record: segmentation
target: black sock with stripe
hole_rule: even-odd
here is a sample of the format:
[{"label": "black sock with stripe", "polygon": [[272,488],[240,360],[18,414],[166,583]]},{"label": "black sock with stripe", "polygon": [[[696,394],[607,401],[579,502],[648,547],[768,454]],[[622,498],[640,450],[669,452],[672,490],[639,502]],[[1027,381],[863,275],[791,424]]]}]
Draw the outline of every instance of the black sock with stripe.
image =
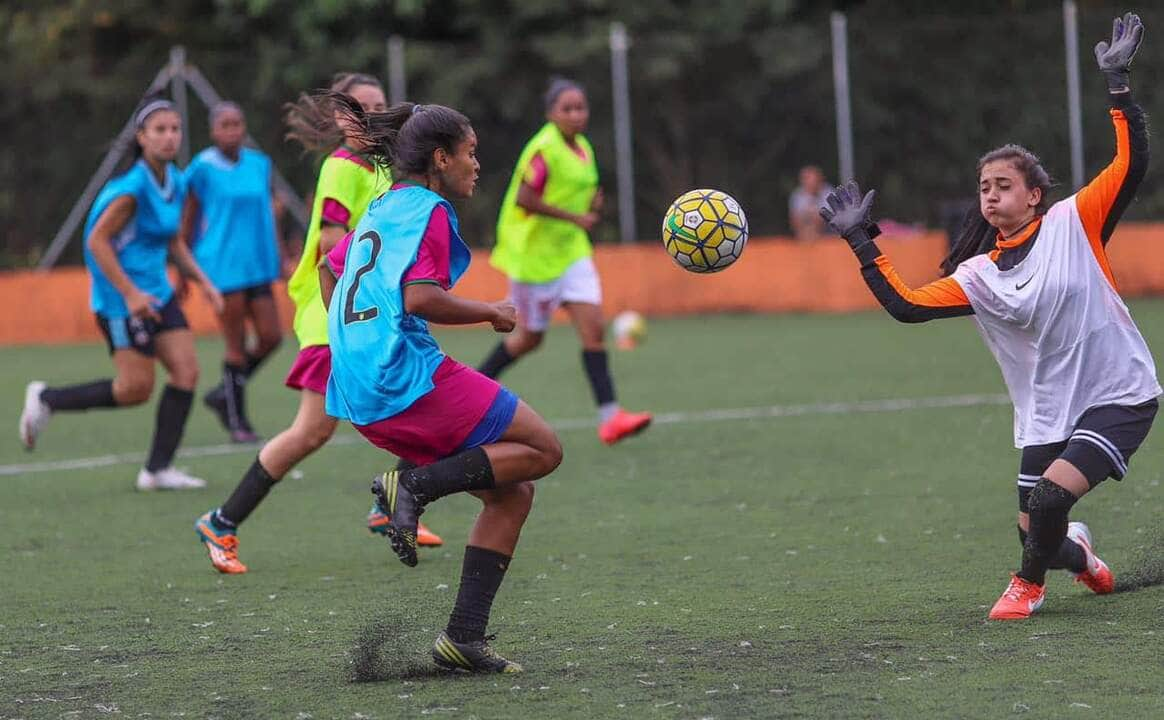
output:
[{"label": "black sock with stripe", "polygon": [[42,391],[40,397],[41,402],[53,411],[77,411],[95,408],[110,408],[118,406],[113,393],[113,381],[108,379],[58,388],[47,388]]},{"label": "black sock with stripe", "polygon": [[460,588],[446,631],[454,642],[463,643],[483,640],[490,615],[492,603],[511,561],[511,557],[488,549],[468,545],[465,550]]},{"label": "black sock with stripe", "polygon": [[227,501],[217,510],[217,516],[232,527],[239,525],[248,517],[278,481],[270,475],[262,465],[258,457],[254,461]]}]

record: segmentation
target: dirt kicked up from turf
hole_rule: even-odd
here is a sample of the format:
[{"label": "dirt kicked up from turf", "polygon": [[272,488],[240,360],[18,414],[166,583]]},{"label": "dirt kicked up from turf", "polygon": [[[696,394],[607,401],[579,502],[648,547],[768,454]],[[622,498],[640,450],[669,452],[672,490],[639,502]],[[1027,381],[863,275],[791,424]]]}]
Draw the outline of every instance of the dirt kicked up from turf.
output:
[{"label": "dirt kicked up from turf", "polygon": [[1153,586],[1164,584],[1164,530],[1157,529],[1151,532],[1147,540],[1135,549],[1132,561],[1126,564],[1128,569],[1117,573],[1115,592],[1129,592]]}]

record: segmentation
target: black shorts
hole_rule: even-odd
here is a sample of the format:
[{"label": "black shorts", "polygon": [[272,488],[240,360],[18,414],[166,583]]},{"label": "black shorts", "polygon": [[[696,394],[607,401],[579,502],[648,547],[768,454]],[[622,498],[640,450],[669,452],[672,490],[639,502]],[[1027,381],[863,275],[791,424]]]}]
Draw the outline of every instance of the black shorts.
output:
[{"label": "black shorts", "polygon": [[225,294],[230,294],[241,293],[248,302],[256,299],[273,297],[272,284],[268,282],[235,290]]},{"label": "black shorts", "polygon": [[155,356],[155,336],[168,331],[188,328],[188,323],[175,296],[157,311],[161,320],[143,319],[134,317],[122,318],[106,318],[100,314],[96,315],[97,322],[106,341],[111,355],[117,350],[132,349],[148,357]]},{"label": "black shorts", "polygon": [[1158,408],[1158,401],[1154,399],[1136,406],[1107,405],[1090,408],[1080,418],[1069,439],[1061,442],[1023,447],[1018,480],[1021,507],[1025,488],[1028,493],[1054,460],[1063,458],[1081,471],[1092,488],[1110,476],[1121,481],[1128,471],[1128,463],[1149,432]]}]

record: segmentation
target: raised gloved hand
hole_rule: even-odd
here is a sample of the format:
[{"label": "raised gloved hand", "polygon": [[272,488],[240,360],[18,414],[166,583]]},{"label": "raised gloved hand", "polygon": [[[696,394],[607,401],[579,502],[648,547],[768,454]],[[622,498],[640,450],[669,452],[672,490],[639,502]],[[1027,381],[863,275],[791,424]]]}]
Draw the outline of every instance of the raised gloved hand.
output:
[{"label": "raised gloved hand", "polygon": [[857,181],[851,181],[829,192],[826,196],[826,203],[819,208],[820,214],[832,230],[844,237],[855,252],[879,232],[870,218],[870,210],[876,194],[876,190],[869,190],[862,199]]},{"label": "raised gloved hand", "polygon": [[1116,93],[1129,91],[1129,67],[1143,39],[1144,27],[1138,15],[1129,12],[1122,16],[1114,19],[1111,42],[1101,41],[1096,45],[1094,51],[1099,69],[1105,74],[1110,92]]}]

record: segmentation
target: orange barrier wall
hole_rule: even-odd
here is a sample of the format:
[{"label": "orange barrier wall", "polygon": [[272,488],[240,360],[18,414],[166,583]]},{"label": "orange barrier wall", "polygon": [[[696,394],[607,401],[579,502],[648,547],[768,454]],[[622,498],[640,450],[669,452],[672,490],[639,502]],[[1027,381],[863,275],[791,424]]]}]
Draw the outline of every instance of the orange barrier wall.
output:
[{"label": "orange barrier wall", "polygon": [[[734,311],[759,312],[835,312],[872,308],[878,305],[865,286],[849,249],[837,238],[804,245],[780,238],[753,238],[739,263],[716,275],[696,275],[680,269],[657,244],[599,247],[595,256],[604,287],[604,307],[608,315],[628,308],[651,316]],[[46,272],[25,271],[0,274],[0,344],[83,342],[100,339],[88,302],[88,277],[83,269],[71,268]],[[1127,224],[1121,225],[1110,248],[1110,260],[1122,293],[1129,296],[1164,292],[1164,224]],[[935,278],[947,244],[944,234],[934,232],[917,235],[881,238],[877,241],[907,283],[915,286]],[[458,295],[494,301],[506,295],[506,279],[488,265],[486,251],[476,251],[471,269],[457,286]],[[184,305],[192,327],[199,333],[217,333],[216,319],[200,297],[191,297]],[[276,292],[287,323],[293,315],[281,283]]]}]

